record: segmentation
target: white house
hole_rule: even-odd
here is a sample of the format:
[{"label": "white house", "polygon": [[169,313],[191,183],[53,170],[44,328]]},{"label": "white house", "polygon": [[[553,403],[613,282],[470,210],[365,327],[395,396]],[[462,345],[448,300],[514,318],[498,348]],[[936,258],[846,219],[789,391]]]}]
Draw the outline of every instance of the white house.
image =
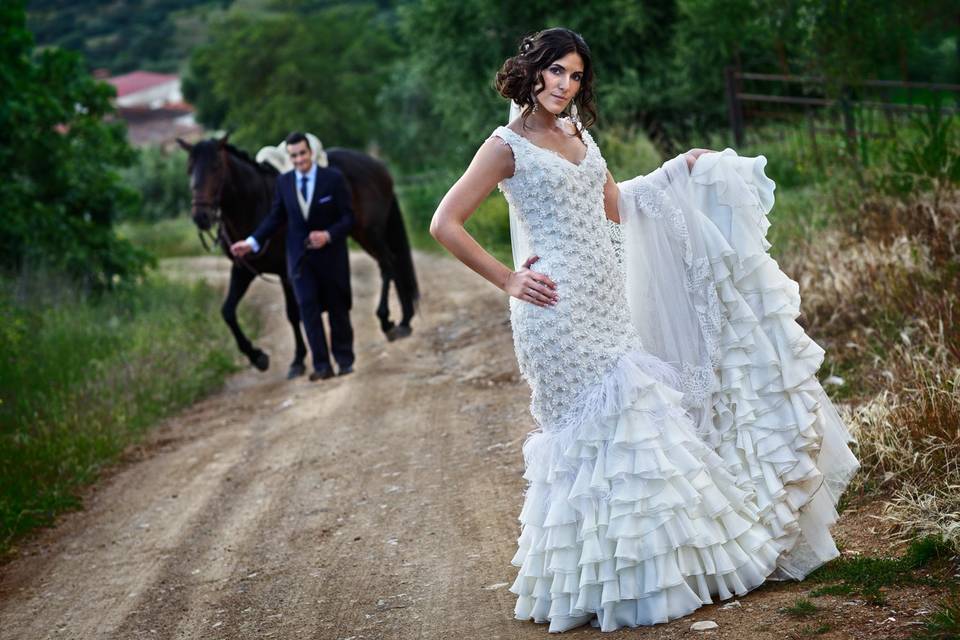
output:
[{"label": "white house", "polygon": [[177,137],[196,138],[203,132],[194,120],[194,108],[183,100],[180,76],[143,71],[135,71],[105,79],[116,88],[117,94],[115,102],[119,116],[127,122],[130,142],[137,146],[157,144],[170,146]]},{"label": "white house", "polygon": [[133,72],[108,78],[107,81],[115,87],[117,91],[116,105],[121,108],[136,107],[143,107],[154,109],[183,102],[180,77],[176,75],[155,73],[144,71]]}]

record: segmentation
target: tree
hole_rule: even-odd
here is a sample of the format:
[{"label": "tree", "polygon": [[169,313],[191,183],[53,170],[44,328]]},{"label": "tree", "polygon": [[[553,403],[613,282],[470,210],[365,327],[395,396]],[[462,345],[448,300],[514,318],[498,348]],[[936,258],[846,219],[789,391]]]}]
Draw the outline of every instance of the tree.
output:
[{"label": "tree", "polygon": [[[218,11],[232,0],[124,0],[29,0],[28,25],[40,46],[55,46],[82,53],[90,69],[105,68],[115,74],[141,69],[169,72],[177,72],[185,54],[185,49],[202,39],[204,17]],[[184,31],[192,31],[184,41]]]},{"label": "tree", "polygon": [[12,271],[35,265],[60,269],[93,286],[108,287],[118,278],[138,274],[147,262],[146,255],[116,237],[111,226],[117,212],[136,204],[136,194],[122,184],[117,169],[133,159],[122,122],[104,120],[114,113],[110,101],[115,92],[111,86],[94,80],[85,70],[80,55],[57,49],[46,49],[34,55],[32,37],[25,27],[25,14],[22,2],[16,1],[0,7],[0,92],[4,97],[0,111],[0,205],[4,218],[4,229],[0,237],[0,268]]},{"label": "tree", "polygon": [[650,15],[661,15],[634,0],[612,0],[601,5],[561,3],[537,0],[520,3],[490,2],[483,0],[423,0],[400,6],[400,33],[404,50],[412,53],[398,62],[387,91],[395,111],[403,113],[405,122],[418,119],[421,123],[414,139],[398,136],[387,147],[393,157],[400,148],[415,149],[422,140],[420,131],[445,131],[443,138],[429,137],[430,155],[419,149],[420,160],[428,164],[463,163],[495,126],[504,122],[510,105],[493,88],[495,73],[506,58],[515,54],[522,36],[551,26],[564,26],[581,33],[590,45],[596,69],[598,98],[602,125],[634,117],[642,110],[644,90],[640,77],[651,52],[661,45],[662,25],[651,23]]},{"label": "tree", "polygon": [[377,110],[376,99],[398,52],[386,26],[372,5],[344,5],[325,8],[309,14],[286,12],[232,13],[212,28],[210,44],[193,51],[185,91],[186,97],[198,107],[200,120],[209,126],[232,129],[232,139],[242,146],[253,147],[276,143],[292,129],[312,131],[327,145],[363,147],[376,138]]}]

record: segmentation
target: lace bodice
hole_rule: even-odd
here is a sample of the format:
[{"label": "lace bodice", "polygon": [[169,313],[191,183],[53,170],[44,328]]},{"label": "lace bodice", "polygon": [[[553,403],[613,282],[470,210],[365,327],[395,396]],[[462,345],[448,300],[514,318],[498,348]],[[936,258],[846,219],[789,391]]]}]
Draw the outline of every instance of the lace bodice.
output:
[{"label": "lace bodice", "polygon": [[528,239],[531,253],[540,257],[531,269],[544,273],[556,282],[559,301],[554,307],[544,308],[510,297],[511,317],[515,349],[520,371],[532,389],[531,413],[544,430],[559,429],[581,395],[597,384],[623,354],[640,348],[640,340],[631,322],[621,269],[609,223],[604,213],[603,192],[607,166],[589,132],[582,131],[587,152],[580,164],[575,164],[556,152],[536,145],[503,125],[492,133],[511,147],[515,163],[514,175],[498,185]]}]

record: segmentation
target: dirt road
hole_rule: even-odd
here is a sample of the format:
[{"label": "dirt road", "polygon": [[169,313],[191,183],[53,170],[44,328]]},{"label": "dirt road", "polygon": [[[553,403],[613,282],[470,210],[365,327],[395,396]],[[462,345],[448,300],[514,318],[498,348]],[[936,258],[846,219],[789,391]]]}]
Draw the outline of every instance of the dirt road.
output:
[{"label": "dirt road", "polygon": [[[267,311],[268,322],[259,344],[271,353],[273,365],[266,374],[248,370],[233,377],[222,391],[157,427],[85,500],[85,511],[65,515],[57,525],[23,546],[21,555],[0,568],[0,638],[34,640],[49,638],[174,638],[448,639],[545,638],[546,626],[512,620],[514,596],[506,590],[517,572],[509,563],[515,549],[523,487],[520,445],[531,427],[527,390],[516,371],[505,297],[452,259],[418,253],[417,265],[423,296],[412,338],[387,344],[372,316],[379,281],[373,262],[363,255],[352,255],[357,363],[354,375],[313,383],[283,379],[293,349],[277,286],[256,282],[251,297]],[[812,624],[778,611],[811,588],[803,584],[766,586],[743,598],[741,608],[722,610],[713,605],[672,624],[606,634],[603,638],[782,638]],[[901,624],[884,623],[888,611],[839,598],[822,598],[822,638],[899,637],[932,594],[915,590],[889,599]],[[850,553],[875,551],[886,543],[864,531],[872,526],[867,509],[846,513],[836,533]],[[226,274],[226,261],[203,258],[174,261],[168,268],[222,282]],[[694,620],[716,620],[721,628],[704,634],[689,631]],[[600,632],[585,626],[564,637],[600,637]]]}]

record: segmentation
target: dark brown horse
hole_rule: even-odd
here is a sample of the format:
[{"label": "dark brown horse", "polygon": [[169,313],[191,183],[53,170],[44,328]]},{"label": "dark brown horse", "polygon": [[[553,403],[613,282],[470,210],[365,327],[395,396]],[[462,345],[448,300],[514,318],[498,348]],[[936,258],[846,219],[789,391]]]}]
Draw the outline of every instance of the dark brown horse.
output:
[{"label": "dark brown horse", "polygon": [[[295,355],[288,372],[290,379],[304,373],[305,344],[300,329],[300,314],[286,270],[285,255],[285,228],[281,227],[256,255],[235,259],[228,250],[231,244],[250,235],[269,211],[278,172],[270,165],[257,163],[246,153],[229,144],[226,137],[190,144],[178,138],[178,142],[189,154],[188,170],[192,193],[192,217],[201,234],[210,232],[225,255],[233,261],[228,292],[222,307],[222,316],[232,331],[241,352],[261,371],[269,367],[269,356],[250,342],[238,325],[236,308],[253,280],[258,274],[276,274],[283,288],[287,317],[293,329],[295,341]],[[382,163],[363,153],[345,149],[329,149],[327,153],[329,164],[343,173],[351,187],[355,222],[351,235],[363,249],[378,262],[382,279],[381,296],[376,312],[388,341],[411,334],[410,324],[419,295],[410,247],[390,175]],[[401,324],[395,325],[389,318],[388,297],[391,280],[395,285],[402,309]]]}]

